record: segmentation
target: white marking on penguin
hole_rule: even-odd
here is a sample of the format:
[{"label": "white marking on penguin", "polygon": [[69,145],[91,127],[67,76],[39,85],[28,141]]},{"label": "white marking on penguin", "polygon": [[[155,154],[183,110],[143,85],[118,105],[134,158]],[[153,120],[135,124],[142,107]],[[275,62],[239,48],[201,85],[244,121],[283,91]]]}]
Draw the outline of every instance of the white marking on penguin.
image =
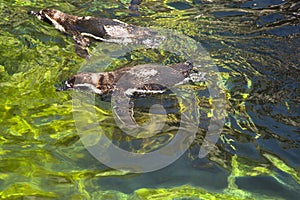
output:
[{"label": "white marking on penguin", "polygon": [[130,72],[131,74],[139,78],[140,79],[144,79],[142,80],[147,81],[151,79],[151,77],[156,76],[159,72],[157,70],[153,69],[144,69],[140,70],[134,71],[132,69]]},{"label": "white marking on penguin", "polygon": [[42,15],[41,17],[42,13],[40,10],[39,14],[36,14],[36,17],[40,20],[42,20]]},{"label": "white marking on penguin", "polygon": [[89,33],[82,32],[81,35],[84,36],[93,38],[97,40],[103,41],[104,42],[117,43],[121,43],[125,44],[132,43],[133,41],[132,39],[128,38],[111,39],[105,39],[101,37],[99,37]]},{"label": "white marking on penguin", "polygon": [[61,14],[61,12],[57,11],[56,11],[53,17],[55,19],[56,19],[60,18]]},{"label": "white marking on penguin", "polygon": [[62,32],[66,32],[63,26],[61,25],[56,21],[49,16],[50,15],[45,14],[46,17],[48,17],[46,18],[50,20],[55,27],[57,29],[61,31]]},{"label": "white marking on penguin", "polygon": [[72,88],[72,87],[67,80],[66,82],[65,80],[65,84],[68,88]]},{"label": "white marking on penguin", "polygon": [[150,94],[161,94],[165,92],[165,90],[145,90],[133,88],[130,88],[128,89],[123,93],[127,96],[131,96],[135,93],[139,93]]},{"label": "white marking on penguin", "polygon": [[90,37],[95,39],[98,40],[105,41],[105,39],[94,35],[89,33],[82,32],[81,35],[84,36]]},{"label": "white marking on penguin", "polygon": [[125,25],[129,25],[128,24],[122,21],[115,19],[112,20],[114,21]]},{"label": "white marking on penguin", "polygon": [[73,87],[76,89],[76,88],[85,87],[89,89],[95,93],[101,95],[104,93],[99,89],[92,85],[87,83],[83,83],[81,84],[77,84]]},{"label": "white marking on penguin", "polygon": [[114,25],[114,26],[113,26],[108,25],[104,26],[104,28],[106,32],[109,36],[117,38],[121,38],[134,37],[134,35],[129,33],[128,29],[126,28],[128,27],[118,26]]},{"label": "white marking on penguin", "polygon": [[92,82],[93,84],[97,85],[100,77],[99,78],[99,74],[95,73],[94,72],[91,76]]}]

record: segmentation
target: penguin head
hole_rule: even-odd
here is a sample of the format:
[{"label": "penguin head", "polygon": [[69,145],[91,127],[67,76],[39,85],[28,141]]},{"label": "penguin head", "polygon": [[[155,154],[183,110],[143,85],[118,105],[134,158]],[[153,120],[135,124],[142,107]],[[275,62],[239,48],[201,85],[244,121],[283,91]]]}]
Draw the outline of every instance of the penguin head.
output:
[{"label": "penguin head", "polygon": [[67,15],[62,12],[57,10],[51,9],[46,8],[36,12],[37,11],[29,11],[29,15],[30,14],[37,17],[38,19],[47,23],[51,25],[54,25],[56,29],[61,30],[59,31],[65,32],[65,28],[63,24],[66,18],[68,18],[65,16]]},{"label": "penguin head", "polygon": [[74,89],[75,76],[74,78],[74,76],[70,78],[71,79],[66,80],[63,86],[59,87],[56,88],[57,91],[64,91]]}]

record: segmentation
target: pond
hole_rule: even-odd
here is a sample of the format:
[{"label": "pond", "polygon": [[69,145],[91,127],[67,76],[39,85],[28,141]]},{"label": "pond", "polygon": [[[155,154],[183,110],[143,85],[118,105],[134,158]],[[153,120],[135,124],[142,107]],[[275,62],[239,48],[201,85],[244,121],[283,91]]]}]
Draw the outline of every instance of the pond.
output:
[{"label": "pond", "polygon": [[[300,2],[295,0],[271,0],[251,1],[243,0],[143,1],[132,9],[128,9],[130,1],[72,1],[25,1],[1,1],[0,48],[0,199],[173,199],[298,199],[300,192],[300,107]],[[118,126],[109,100],[97,97],[90,93],[75,91],[55,91],[70,76],[83,71],[111,71],[117,68],[153,63],[169,65],[186,61],[190,60],[201,65],[206,72],[207,81],[179,87],[177,91],[134,99],[134,116],[139,125],[155,116],[166,124],[150,124],[149,129],[155,129],[158,125],[161,131],[152,137],[138,138],[128,135]],[[167,39],[170,32],[177,39],[166,49],[140,47],[135,49],[125,45],[95,42],[90,46],[91,60],[85,60],[76,54],[72,37],[57,31],[54,27],[42,22],[27,13],[31,10],[38,10],[48,7],[70,14],[80,16],[91,16],[115,19],[142,27],[150,27],[154,30],[163,30]],[[143,156],[169,146],[182,129],[183,134],[193,132],[194,124],[182,123],[183,119],[198,123],[194,134],[178,145],[189,144],[187,148],[180,146],[161,151],[162,158],[156,157],[146,164],[155,166],[147,171],[139,168],[138,173],[120,166],[112,165],[108,143],[101,146],[100,160],[89,150],[105,136],[122,149]],[[166,163],[163,158],[176,154],[176,159]],[[139,166],[135,161],[131,163],[129,154],[126,166]],[[204,152],[206,138],[215,144],[206,143],[207,148]],[[208,137],[213,128],[217,134]],[[181,123],[190,126],[181,128]],[[149,107],[154,112],[148,114]],[[199,47],[203,52],[197,54]],[[189,53],[195,51],[198,56]],[[165,107],[154,107],[159,104]]]}]

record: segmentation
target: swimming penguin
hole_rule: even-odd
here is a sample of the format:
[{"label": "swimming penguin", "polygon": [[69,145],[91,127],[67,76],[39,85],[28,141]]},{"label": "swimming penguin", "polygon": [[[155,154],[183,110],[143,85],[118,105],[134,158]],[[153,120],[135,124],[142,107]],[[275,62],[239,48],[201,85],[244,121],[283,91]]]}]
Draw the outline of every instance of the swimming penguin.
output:
[{"label": "swimming penguin", "polygon": [[157,46],[157,41],[153,41],[153,36],[157,34],[156,32],[148,28],[131,25],[121,21],[114,19],[100,18],[88,16],[82,17],[67,14],[62,12],[58,10],[50,9],[43,9],[37,12],[35,11],[29,11],[30,14],[36,16],[40,20],[52,25],[58,30],[67,34],[73,37],[77,54],[84,58],[89,58],[89,55],[87,49],[92,41],[96,40],[97,41],[117,43],[136,43],[143,44],[147,47]]},{"label": "swimming penguin", "polygon": [[[151,29],[132,25],[114,19],[110,19],[91,17],[90,16],[82,17],[66,14],[60,11],[52,9],[43,9],[37,12],[30,10],[30,14],[35,16],[40,20],[44,21],[52,25],[57,29],[72,36],[74,40],[77,54],[85,58],[90,58],[87,49],[91,41],[95,40],[97,41],[119,43],[133,43],[144,44],[145,46],[152,47],[156,45],[160,42],[155,36],[157,33]],[[162,71],[166,68],[158,68],[152,65],[135,67],[133,68],[143,71],[139,74],[146,74],[150,77],[144,77],[136,76],[136,80],[125,92],[130,95],[136,93],[162,93],[169,87],[185,82],[205,81],[204,73],[192,73],[193,66],[190,62],[186,62],[169,66],[170,68],[175,69],[169,73]],[[78,89],[89,90],[100,95],[111,94],[116,88],[116,84],[123,75],[133,71],[131,67],[126,67],[112,72],[92,73],[85,72],[72,76],[65,82],[64,86],[57,89],[58,90]],[[163,79],[168,80],[168,83],[164,86],[152,83],[141,85],[138,83],[146,79],[152,79],[156,77],[163,77]],[[182,74],[182,76],[173,76],[168,79],[167,77],[173,74],[174,75],[174,70]],[[156,71],[156,75],[150,74]],[[163,40],[165,38],[159,38]]]},{"label": "swimming penguin", "polygon": [[[194,67],[192,63],[188,62],[185,62],[164,67],[152,64],[141,65],[133,67],[125,67],[114,71],[97,73],[88,72],[84,72],[74,75],[67,80],[62,87],[61,87],[56,90],[60,91],[73,89],[80,90],[87,90],[99,95],[105,95],[110,94],[116,90],[120,90],[120,87],[127,96],[131,96],[135,94],[148,94],[163,93],[170,87],[171,87],[189,82],[196,82],[205,81],[205,73],[194,72]],[[121,79],[121,78],[123,76],[123,83]]]}]

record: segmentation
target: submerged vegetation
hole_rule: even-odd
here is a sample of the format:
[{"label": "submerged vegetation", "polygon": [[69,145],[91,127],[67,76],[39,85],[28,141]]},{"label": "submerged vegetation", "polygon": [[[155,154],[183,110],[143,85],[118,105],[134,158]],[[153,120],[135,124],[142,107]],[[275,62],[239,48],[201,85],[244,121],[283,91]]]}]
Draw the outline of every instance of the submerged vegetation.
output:
[{"label": "submerged vegetation", "polygon": [[[300,148],[299,133],[299,85],[299,49],[300,39],[299,2],[290,0],[284,1],[213,1],[149,1],[142,2],[137,12],[128,10],[129,1],[22,1],[0,2],[1,15],[0,32],[0,199],[39,198],[44,199],[195,199],[297,199],[300,190],[299,159]],[[218,111],[212,105],[212,100],[207,94],[206,85],[202,83],[191,86],[183,86],[183,90],[193,90],[197,95],[197,102],[201,108],[201,121],[197,135],[190,148],[175,162],[169,166],[160,170],[143,174],[134,174],[109,168],[102,164],[89,153],[81,142],[75,125],[73,96],[73,91],[57,92],[55,87],[79,71],[95,69],[93,64],[97,61],[89,63],[76,55],[72,38],[62,34],[52,27],[37,20],[27,14],[28,10],[38,10],[47,7],[55,8],[75,15],[114,18],[139,26],[170,29],[183,33],[199,43],[206,49],[220,73],[213,74],[226,98],[226,121],[219,140],[213,150],[203,159],[197,158],[210,118]],[[90,126],[90,115],[96,112],[97,120],[102,123],[104,131],[117,144],[130,143],[124,147],[134,151],[149,152],[167,144],[174,136],[174,129],[181,119],[178,114],[186,108],[180,101],[189,102],[183,94],[181,101],[166,94],[157,101],[171,105],[167,120],[169,126],[153,140],[136,140],[125,135],[115,124],[110,107],[107,102],[97,99],[98,107],[82,101],[79,109],[83,122]],[[107,64],[99,67],[99,71],[109,71],[117,68],[145,63],[157,63],[168,64],[184,61],[184,58],[162,50],[144,49],[134,51],[117,58],[112,62],[103,54],[113,48],[109,44],[96,43],[91,46],[90,50],[94,55],[102,58],[102,62]],[[149,120],[149,116],[145,115],[144,100],[138,101],[135,114],[139,123]]]}]

